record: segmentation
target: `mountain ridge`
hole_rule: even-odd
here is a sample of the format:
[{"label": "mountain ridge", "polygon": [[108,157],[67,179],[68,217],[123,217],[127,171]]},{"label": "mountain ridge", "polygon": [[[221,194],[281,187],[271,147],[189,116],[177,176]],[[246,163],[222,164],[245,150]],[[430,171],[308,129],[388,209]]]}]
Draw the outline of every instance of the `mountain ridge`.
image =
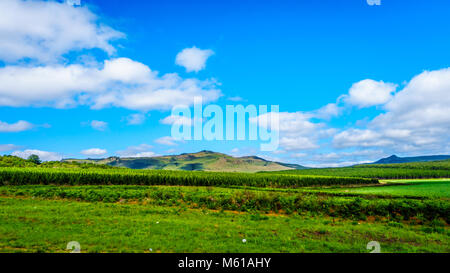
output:
[{"label": "mountain ridge", "polygon": [[274,171],[302,169],[307,168],[300,165],[270,161],[257,156],[249,156],[235,157],[221,153],[204,150],[196,153],[184,153],[177,155],[169,155],[149,157],[120,157],[114,156],[101,159],[72,159],[74,158],[63,159],[63,161],[68,162],[90,163],[103,164],[118,167],[124,167],[134,169],[176,170],[201,171],[249,172]]},{"label": "mountain ridge", "polygon": [[422,162],[436,161],[450,159],[450,155],[435,155],[425,156],[405,157],[398,157],[397,155],[394,155],[384,158],[370,164],[384,164],[401,163]]}]

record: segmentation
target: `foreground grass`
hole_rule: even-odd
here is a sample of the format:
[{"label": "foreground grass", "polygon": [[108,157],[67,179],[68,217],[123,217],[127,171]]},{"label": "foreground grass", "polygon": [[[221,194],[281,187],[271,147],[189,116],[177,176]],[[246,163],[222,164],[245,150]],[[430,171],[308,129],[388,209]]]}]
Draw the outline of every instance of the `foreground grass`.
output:
[{"label": "foreground grass", "polygon": [[223,212],[195,209],[163,207],[151,205],[67,201],[69,200],[47,200],[27,198],[0,197],[0,252],[67,252],[66,246],[69,241],[78,241],[81,245],[81,252],[149,252],[150,247],[153,252],[318,252],[368,252],[365,247],[369,241],[380,241],[382,252],[450,252],[448,227],[436,229],[419,225],[407,225],[398,222],[376,221],[354,221],[323,216],[293,215],[263,215],[249,213]]}]

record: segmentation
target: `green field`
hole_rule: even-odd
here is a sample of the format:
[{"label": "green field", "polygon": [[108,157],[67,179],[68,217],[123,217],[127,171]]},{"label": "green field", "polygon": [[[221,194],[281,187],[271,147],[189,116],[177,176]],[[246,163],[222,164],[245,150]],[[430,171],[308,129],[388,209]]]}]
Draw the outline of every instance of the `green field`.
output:
[{"label": "green field", "polygon": [[414,180],[400,181],[390,181],[380,186],[372,187],[350,188],[342,188],[335,191],[339,192],[365,194],[381,195],[386,196],[400,196],[423,197],[440,197],[450,199],[450,180]]},{"label": "green field", "polygon": [[0,212],[0,252],[68,252],[65,247],[69,241],[78,241],[81,245],[81,252],[151,252],[178,252],[349,252],[369,252],[366,248],[367,242],[375,240],[381,243],[382,252],[450,252],[448,241],[449,231],[440,224],[428,226],[405,224],[384,219],[373,222],[345,219],[316,215],[285,215],[225,212],[138,204],[117,204],[21,198],[0,197],[0,204],[3,209]]},{"label": "green field", "polygon": [[[306,188],[290,189],[268,188],[245,189],[239,188],[172,186],[68,186],[28,185],[24,186],[0,186],[0,203],[2,207],[0,222],[0,252],[66,252],[65,247],[68,241],[79,241],[84,252],[149,252],[149,247],[155,252],[367,252],[365,245],[372,240],[380,242],[383,252],[450,252],[449,236],[450,206],[447,197],[423,194],[421,199],[401,198],[374,197],[370,191],[384,187],[368,186],[349,189],[370,192],[371,195],[362,194],[357,199],[353,196],[340,196],[339,192],[347,193],[347,188]],[[428,182],[432,188],[440,182]],[[409,187],[420,186],[420,182],[415,182]],[[387,187],[405,187],[399,184]]]},{"label": "green field", "polygon": [[[323,170],[255,174],[119,169],[96,164],[50,163],[34,166],[14,161],[14,166],[3,166],[0,171],[0,252],[68,252],[65,247],[70,240],[80,242],[82,252],[339,252],[369,252],[366,248],[368,241],[380,242],[382,252],[450,252],[450,180],[442,179],[379,181],[368,174],[367,169],[383,174],[387,168],[395,171],[421,169],[409,166],[358,167]],[[338,174],[346,173],[349,177],[339,177]],[[429,163],[424,171],[430,171]],[[358,178],[354,170],[360,170]]]},{"label": "green field", "polygon": [[371,184],[379,184],[377,179],[354,177],[340,177],[308,175],[297,175],[265,173],[250,174],[246,173],[204,172],[180,171],[141,170],[121,169],[104,169],[56,168],[20,168],[10,167],[8,168],[0,168],[0,185],[28,185],[43,184],[66,185],[172,185],[195,186],[221,186],[225,187],[236,186],[269,187],[292,188],[307,186],[311,186]]}]

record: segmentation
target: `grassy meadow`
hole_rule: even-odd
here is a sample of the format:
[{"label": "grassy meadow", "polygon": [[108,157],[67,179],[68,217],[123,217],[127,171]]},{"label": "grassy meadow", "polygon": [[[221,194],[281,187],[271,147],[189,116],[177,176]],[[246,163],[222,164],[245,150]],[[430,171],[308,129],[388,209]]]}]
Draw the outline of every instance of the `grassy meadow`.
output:
[{"label": "grassy meadow", "polygon": [[[65,248],[68,242],[75,241],[80,243],[82,252],[229,252],[233,253],[248,252],[347,252],[368,253],[366,246],[371,241],[380,242],[382,252],[450,252],[450,179],[435,179],[436,176],[444,177],[448,163],[399,164],[330,169],[313,169],[254,174],[122,169],[102,165],[61,162],[34,164],[10,157],[0,161],[0,252],[71,252]],[[390,180],[394,173],[402,176],[409,172],[409,180]],[[428,171],[443,171],[436,174]]]},{"label": "grassy meadow", "polygon": [[398,181],[400,180],[382,182],[382,185],[375,187],[346,188],[341,188],[334,191],[341,192],[346,192],[360,194],[380,195],[387,196],[393,196],[424,197],[428,197],[443,198],[450,199],[450,180],[429,180],[426,179],[422,180],[416,180]]}]

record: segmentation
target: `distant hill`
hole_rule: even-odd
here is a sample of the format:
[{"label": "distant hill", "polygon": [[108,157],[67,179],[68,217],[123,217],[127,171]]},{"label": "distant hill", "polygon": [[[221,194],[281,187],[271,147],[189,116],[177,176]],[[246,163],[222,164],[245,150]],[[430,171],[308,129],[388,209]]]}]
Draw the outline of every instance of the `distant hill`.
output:
[{"label": "distant hill", "polygon": [[371,164],[385,164],[400,163],[421,162],[437,161],[450,159],[450,155],[437,155],[427,156],[407,157],[399,157],[395,155],[392,155],[392,156],[385,158],[379,160]]},{"label": "distant hill", "polygon": [[153,157],[129,158],[111,157],[103,159],[66,159],[63,161],[71,162],[105,164],[110,166],[119,167],[123,167],[135,169],[177,170],[200,171],[239,172],[248,172],[250,173],[264,171],[278,171],[285,170],[306,169],[302,165],[290,164],[268,161],[257,156],[233,157],[225,154],[208,151],[202,151],[197,153],[186,153],[178,155],[174,155]]}]

